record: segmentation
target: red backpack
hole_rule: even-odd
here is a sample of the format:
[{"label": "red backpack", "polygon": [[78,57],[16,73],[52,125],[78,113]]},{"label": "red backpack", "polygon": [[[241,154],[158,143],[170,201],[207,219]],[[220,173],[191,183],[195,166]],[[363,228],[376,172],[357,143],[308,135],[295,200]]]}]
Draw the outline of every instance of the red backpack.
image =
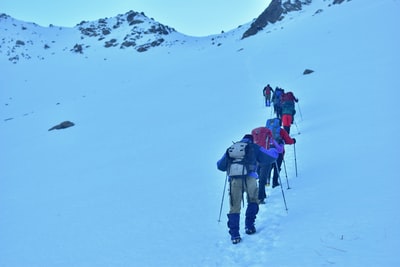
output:
[{"label": "red backpack", "polygon": [[251,131],[254,141],[254,143],[265,148],[267,147],[267,137],[270,132],[271,134],[271,131],[266,127],[260,127],[253,129],[252,132]]}]

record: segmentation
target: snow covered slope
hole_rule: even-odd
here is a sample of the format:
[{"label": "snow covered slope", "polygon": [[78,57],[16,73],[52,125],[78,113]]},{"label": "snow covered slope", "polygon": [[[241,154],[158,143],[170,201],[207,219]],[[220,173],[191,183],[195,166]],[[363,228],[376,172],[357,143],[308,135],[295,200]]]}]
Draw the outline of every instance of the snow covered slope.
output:
[{"label": "snow covered slope", "polygon": [[[68,51],[75,46],[76,29],[38,28],[34,43],[50,44],[51,48],[32,48],[26,43],[17,52],[30,55],[30,60],[9,61],[14,54],[4,55],[4,48],[15,44],[17,37],[10,44],[2,42],[0,89],[0,267],[167,266],[379,266],[392,267],[400,264],[397,252],[400,242],[399,193],[397,122],[400,82],[398,78],[400,38],[398,34],[400,0],[346,1],[339,5],[331,5],[332,1],[319,0],[269,26],[254,36],[241,40],[245,26],[220,35],[199,39],[181,35],[179,41],[140,53],[129,48],[94,46],[87,36],[81,43],[92,45],[82,54]],[[286,179],[283,171],[284,193],[289,207],[286,214],[280,188],[268,189],[269,197],[261,208],[256,222],[257,234],[243,237],[243,243],[231,245],[225,221],[228,203],[225,193],[222,222],[217,222],[225,178],[216,168],[216,162],[230,144],[264,123],[273,113],[263,106],[262,89],[267,83],[293,91],[300,100],[293,133],[296,140],[296,159],[292,145],[286,147],[286,167],[291,189],[286,191]],[[36,27],[12,20],[2,31],[19,32],[20,27]],[[61,130],[47,131],[53,126],[65,120],[74,122],[75,126]],[[312,74],[302,75],[305,68],[315,70]],[[57,43],[47,43],[58,35]],[[297,160],[298,178],[294,173]]]}]

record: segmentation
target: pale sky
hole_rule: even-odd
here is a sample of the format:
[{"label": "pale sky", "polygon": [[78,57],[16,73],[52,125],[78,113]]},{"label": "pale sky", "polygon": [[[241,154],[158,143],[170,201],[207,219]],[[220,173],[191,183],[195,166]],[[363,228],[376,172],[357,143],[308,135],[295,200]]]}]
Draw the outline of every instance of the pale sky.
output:
[{"label": "pale sky", "polygon": [[0,13],[5,13],[17,19],[29,22],[34,22],[42,26],[47,26],[50,24],[57,26],[72,27],[84,20],[87,21],[93,21],[100,18],[113,17],[119,14],[123,14],[131,10],[145,13],[145,15],[163,24],[174,28],[178,31],[185,34],[195,36],[203,36],[220,33],[222,31],[228,31],[236,28],[240,25],[250,22],[264,11],[272,0],[154,0],[0,0]]}]

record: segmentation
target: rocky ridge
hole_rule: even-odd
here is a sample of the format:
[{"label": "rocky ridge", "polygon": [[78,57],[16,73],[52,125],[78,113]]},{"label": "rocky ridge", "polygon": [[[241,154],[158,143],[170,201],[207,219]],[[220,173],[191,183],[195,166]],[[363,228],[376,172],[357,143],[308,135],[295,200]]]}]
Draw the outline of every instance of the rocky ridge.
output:
[{"label": "rocky ridge", "polygon": [[[269,23],[273,24],[278,21],[283,20],[286,14],[295,11],[301,11],[304,5],[310,5],[312,2],[312,0],[272,0],[269,6],[264,10],[260,16],[253,21],[248,29],[242,34],[242,39],[249,37],[256,34],[264,29]],[[333,0],[332,5],[343,3],[346,0]],[[352,1],[348,0],[346,1]]]},{"label": "rocky ridge", "polygon": [[[178,34],[174,29],[157,22],[147,17],[142,13],[130,11],[126,13],[112,18],[105,18],[90,22],[83,21],[73,28],[59,27],[52,25],[48,27],[42,27],[34,23],[24,22],[16,20],[5,14],[0,14],[0,32],[3,37],[0,40],[0,57],[2,53],[11,62],[16,63],[21,59],[30,59],[33,57],[40,59],[44,59],[49,55],[57,53],[61,51],[68,51],[73,53],[82,54],[94,47],[114,48],[125,49],[132,49],[138,52],[144,52],[153,47],[164,45],[169,45],[175,41],[171,34]],[[34,49],[37,53],[32,53]]]},{"label": "rocky ridge", "polygon": [[[4,58],[15,64],[24,59],[28,60],[34,58],[41,60],[61,52],[68,52],[86,56],[90,50],[100,48],[130,50],[141,53],[158,46],[170,46],[176,44],[184,44],[189,37],[177,32],[173,29],[149,18],[143,13],[132,11],[109,18],[104,18],[91,22],[83,21],[72,28],[54,26],[42,27],[34,23],[19,21],[5,14],[0,14],[0,59]],[[241,39],[255,35],[261,31],[269,24],[273,24],[284,19],[289,12],[300,11],[304,5],[310,5],[313,0],[273,0],[260,16],[244,27],[240,26],[238,28],[243,33]],[[207,37],[205,41],[212,45],[221,45],[226,33],[222,32],[221,34]],[[352,0],[326,0],[328,6]],[[192,37],[198,41],[204,37]],[[314,13],[322,12],[318,10]]]}]

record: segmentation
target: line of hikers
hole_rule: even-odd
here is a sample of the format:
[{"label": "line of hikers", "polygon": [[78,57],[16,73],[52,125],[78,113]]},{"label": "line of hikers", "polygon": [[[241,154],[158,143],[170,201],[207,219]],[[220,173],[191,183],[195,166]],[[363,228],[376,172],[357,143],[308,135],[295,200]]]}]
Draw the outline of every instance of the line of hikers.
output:
[{"label": "line of hikers", "polygon": [[[258,127],[253,129],[250,134],[246,134],[242,139],[229,147],[217,163],[217,169],[226,173],[225,187],[228,180],[229,182],[229,198],[230,206],[227,225],[229,229],[229,233],[233,244],[241,243],[240,228],[240,220],[241,202],[244,202],[243,193],[246,192],[247,198],[247,207],[245,213],[245,233],[249,235],[256,233],[255,220],[259,210],[259,204],[265,204],[265,200],[266,196],[265,187],[270,185],[270,179],[272,171],[272,189],[279,185],[280,176],[279,175],[285,152],[284,147],[285,144],[291,145],[296,143],[296,139],[289,136],[291,120],[287,131],[287,126],[282,129],[283,115],[290,115],[290,119],[293,119],[294,113],[285,114],[282,103],[280,112],[278,103],[276,109],[274,103],[274,108],[277,118],[268,119],[265,126]],[[276,92],[278,88],[284,93],[283,89],[277,87],[274,91],[270,87],[271,92]],[[299,101],[291,92],[295,101]],[[222,199],[220,214],[221,215],[223,199]],[[264,94],[267,103],[267,95]]]},{"label": "line of hikers", "polygon": [[281,119],[283,127],[290,135],[290,128],[294,121],[294,115],[296,114],[295,105],[299,100],[294,96],[293,92],[285,92],[281,87],[276,87],[275,90],[269,84],[263,88],[263,95],[265,99],[265,106],[270,107],[272,101],[274,112],[277,117]]}]

